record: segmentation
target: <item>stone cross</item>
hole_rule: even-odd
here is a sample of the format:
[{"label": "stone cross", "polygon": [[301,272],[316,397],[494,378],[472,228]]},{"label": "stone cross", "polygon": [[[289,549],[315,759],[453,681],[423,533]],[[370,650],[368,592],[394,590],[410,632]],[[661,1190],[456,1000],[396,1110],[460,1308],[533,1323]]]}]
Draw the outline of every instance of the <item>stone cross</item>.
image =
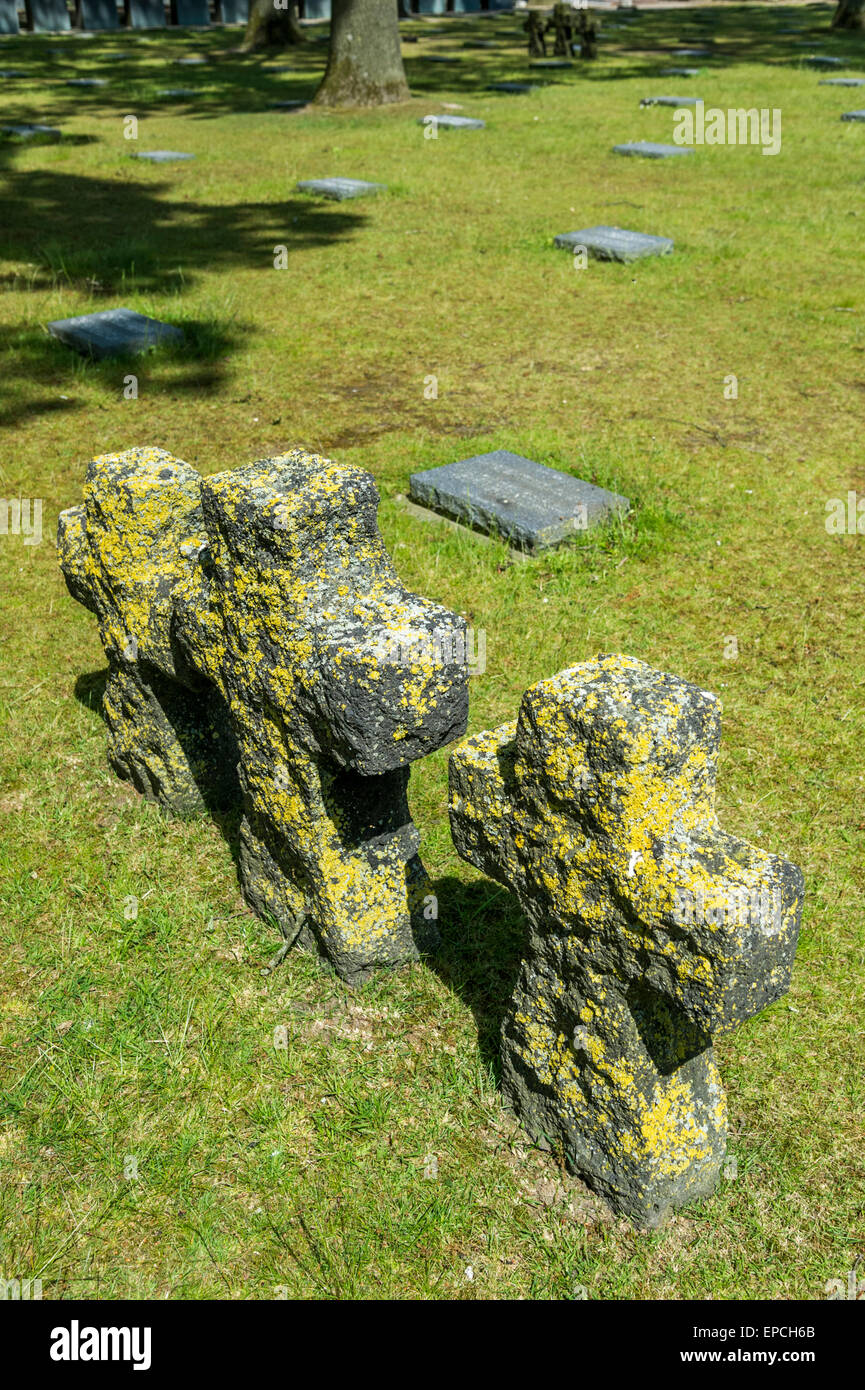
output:
[{"label": "stone cross", "polygon": [[375,967],[415,958],[436,943],[435,907],[406,800],[410,763],[464,732],[467,715],[465,621],[403,588],[392,566],[377,526],[378,495],[370,474],[301,450],[207,478],[159,449],[135,449],[93,460],[87,472],[84,505],[61,514],[58,537],[61,566],[72,595],[96,614],[110,669],[103,704],[109,735],[109,758],[116,771],[165,808],[182,814],[234,800],[240,803],[239,870],[244,898],[261,915],[275,918],[289,946],[295,941],[319,951],[345,980],[357,982]]},{"label": "stone cross", "polygon": [[516,892],[529,924],[528,948],[502,1029],[503,1091],[529,1132],[548,1141],[611,1206],[644,1228],[659,1225],[673,1208],[711,1192],[717,1180],[726,1144],[726,1103],[710,1043],[784,994],[789,984],[803,898],[803,876],[794,865],[719,830],[714,811],[715,764],[720,741],[720,704],[716,696],[626,656],[603,656],[541,682],[525,692],[517,722],[468,739],[450,758],[451,827],[458,854]]}]

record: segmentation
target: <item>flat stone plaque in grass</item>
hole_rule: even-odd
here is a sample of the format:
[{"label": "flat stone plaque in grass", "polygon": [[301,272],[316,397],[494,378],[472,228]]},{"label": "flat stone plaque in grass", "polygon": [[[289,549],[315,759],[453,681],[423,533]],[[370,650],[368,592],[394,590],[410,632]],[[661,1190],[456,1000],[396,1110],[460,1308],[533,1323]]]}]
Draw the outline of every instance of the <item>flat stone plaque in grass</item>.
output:
[{"label": "flat stone plaque in grass", "polygon": [[100,78],[73,78],[66,80],[66,85],[69,85],[81,88],[91,88],[102,87],[108,85],[108,80]]},{"label": "flat stone plaque in grass", "polygon": [[427,54],[420,57],[420,61],[444,64],[451,64],[461,62],[461,58],[457,55]]},{"label": "flat stone plaque in grass", "polygon": [[430,115],[419,119],[418,123],[425,126],[434,124],[437,128],[448,129],[481,129],[486,127],[483,120],[455,115],[446,114],[444,115]]},{"label": "flat stone plaque in grass", "polygon": [[692,155],[695,150],[674,145],[642,141],[621,144],[613,147],[613,152],[621,155],[661,159],[685,155]]},{"label": "flat stone plaque in grass", "polygon": [[695,106],[700,99],[693,97],[686,97],[668,96],[664,95],[644,98],[640,101],[640,107],[651,106],[678,107]]},{"label": "flat stone plaque in grass", "polygon": [[199,55],[194,55],[175,59],[175,64],[187,66],[193,66],[204,65],[207,61],[206,57]]},{"label": "flat stone plaque in grass", "polygon": [[488,84],[487,89],[512,94],[522,94],[531,92],[537,89],[537,84],[525,82],[507,81]]},{"label": "flat stone plaque in grass", "polygon": [[818,85],[826,85],[842,87],[854,87],[865,86],[865,78],[830,78],[820,80]]},{"label": "flat stone plaque in grass", "polygon": [[197,95],[196,89],[182,88],[170,88],[168,89],[159,89],[157,94],[162,97],[180,99],[189,98]]},{"label": "flat stone plaque in grass", "polygon": [[595,259],[616,261],[626,263],[646,257],[670,254],[675,247],[672,239],[608,226],[601,225],[555,236],[553,244],[557,247],[573,251],[576,247],[585,247],[588,255]]},{"label": "flat stone plaque in grass", "polygon": [[806,65],[814,67],[829,67],[844,66],[843,61],[840,57],[836,57],[827,55],[810,55],[804,59]]},{"label": "flat stone plaque in grass", "polygon": [[7,139],[17,141],[35,141],[52,142],[61,140],[61,130],[43,124],[24,124],[7,124],[0,127],[0,131]]},{"label": "flat stone plaque in grass", "polygon": [[410,497],[413,502],[486,533],[501,536],[518,548],[533,552],[556,546],[572,534],[589,529],[616,511],[628,511],[629,500],[567,474],[501,449],[417,473],[410,476]]},{"label": "flat stone plaque in grass", "polygon": [[[26,77],[26,73],[21,70],[11,69],[0,69],[0,78],[7,79],[14,79]],[[1,28],[0,32],[3,32]]]},{"label": "flat stone plaque in grass", "polygon": [[269,103],[269,109],[282,110],[291,110],[306,106],[310,103],[305,99],[287,99]]},{"label": "flat stone plaque in grass", "polygon": [[299,181],[296,185],[296,191],[340,201],[373,195],[385,190],[385,185],[361,180],[339,177],[328,177],[326,178]]},{"label": "flat stone plaque in grass", "polygon": [[698,68],[682,67],[674,66],[661,69],[659,75],[670,76],[674,76],[691,78],[699,76],[702,70]]},{"label": "flat stone plaque in grass", "polygon": [[857,110],[845,113],[841,116],[841,120],[847,122],[861,122],[865,121],[865,110]]},{"label": "flat stone plaque in grass", "polygon": [[675,56],[684,57],[705,57],[712,56],[712,50],[704,47],[696,47],[694,48],[680,48],[673,50]]},{"label": "flat stone plaque in grass", "polygon": [[180,329],[145,316],[127,308],[123,307],[51,322],[47,326],[51,335],[83,355],[98,359],[142,352],[151,347],[183,341],[183,335]]},{"label": "flat stone plaque in grass", "polygon": [[566,59],[542,58],[540,59],[530,60],[530,66],[537,68],[557,69],[558,68],[570,68],[574,66],[573,61]]},{"label": "flat stone plaque in grass", "polygon": [[138,152],[131,155],[132,158],[158,163],[164,163],[178,161],[190,160],[195,158],[195,154],[166,150],[156,150]]}]

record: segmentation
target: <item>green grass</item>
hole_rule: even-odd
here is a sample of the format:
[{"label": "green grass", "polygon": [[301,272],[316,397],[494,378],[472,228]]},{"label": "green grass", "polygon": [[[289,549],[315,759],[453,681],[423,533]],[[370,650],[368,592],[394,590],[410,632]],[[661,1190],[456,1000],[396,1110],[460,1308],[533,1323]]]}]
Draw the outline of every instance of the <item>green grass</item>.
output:
[{"label": "green grass", "polygon": [[[784,28],[792,11],[754,7],[650,14],[602,40],[600,58],[523,97],[486,92],[486,82],[524,76],[528,66],[515,19],[459,20],[404,50],[415,99],[406,107],[356,114],[271,112],[267,101],[312,93],[325,61],[323,45],[290,55],[291,74],[265,74],[227,32],[4,42],[3,62],[33,75],[6,85],[4,119],[62,123],[59,145],[0,145],[4,206],[0,248],[0,493],[44,499],[43,544],[0,535],[0,1069],[0,1274],[42,1278],[46,1297],[574,1298],[816,1298],[865,1251],[862,1217],[863,759],[862,539],[825,534],[825,500],[865,488],[861,451],[865,340],[860,217],[864,129],[838,120],[861,97],[821,85]],[[602,651],[624,651],[722,694],[725,715],[718,802],[723,828],[791,857],[806,873],[807,901],[791,994],[718,1045],[738,1175],[656,1235],[635,1234],[532,1146],[503,1109],[497,1088],[496,1033],[522,943],[521,917],[510,896],[457,860],[446,825],[446,749],[414,767],[410,798],[439,901],[443,946],[437,960],[378,977],[354,995],[299,952],[263,979],[277,936],[241,906],[230,850],[213,823],[167,821],[108,773],[97,696],[104,663],[92,619],[65,594],[51,540],[59,509],[78,501],[89,457],[138,444],[159,444],[208,473],[303,444],[372,471],[381,492],[380,526],[404,581],[487,631],[487,673],[472,680],[471,732],[511,719],[528,684]],[[511,449],[625,492],[637,505],[618,530],[524,564],[498,544],[411,516],[402,503],[410,472],[497,446]],[[667,165],[612,156],[622,139],[672,139],[673,113],[638,101],[681,84],[656,74],[712,29],[721,55],[683,88],[712,105],[782,108],[782,154],[713,147]],[[84,363],[45,335],[47,321],[121,303],[186,327],[189,348],[119,363]],[[640,265],[575,268],[551,237],[601,221],[673,236],[674,256]],[[388,195],[358,204],[326,205],[296,195],[295,181],[334,172],[386,182]],[[796,9],[813,46],[865,71],[865,39],[828,32],[829,5]],[[487,120],[487,130],[425,139],[416,119],[448,102]],[[139,115],[139,147],[190,150],[195,162],[150,168],[129,159],[122,118]],[[503,35],[502,49],[467,52],[459,67],[419,63],[422,51],[459,51],[463,36]],[[80,93],[56,80],[75,71],[109,75],[111,87]],[[214,55],[210,68],[172,68],[167,59],[191,48]],[[201,100],[166,102],[156,89],[175,85],[200,89]],[[122,397],[128,373],[139,376],[138,400]],[[278,244],[288,246],[288,270],[272,268]]]}]

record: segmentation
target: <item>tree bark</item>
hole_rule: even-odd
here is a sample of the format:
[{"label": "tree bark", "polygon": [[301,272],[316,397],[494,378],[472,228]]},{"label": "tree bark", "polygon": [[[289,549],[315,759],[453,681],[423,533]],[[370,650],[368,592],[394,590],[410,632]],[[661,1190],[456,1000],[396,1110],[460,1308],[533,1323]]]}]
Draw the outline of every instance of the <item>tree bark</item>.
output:
[{"label": "tree bark", "polygon": [[282,0],[279,6],[275,0],[252,0],[246,32],[241,46],[244,51],[266,47],[273,48],[296,44],[304,41],[304,36],[299,24],[296,0]]},{"label": "tree bark", "polygon": [[332,12],[328,66],[314,103],[327,106],[371,106],[408,100],[410,95],[402,62],[396,0],[332,0]]},{"label": "tree bark", "polygon": [[863,18],[863,8],[865,8],[865,0],[840,0],[831,22],[831,27],[851,30],[862,29],[865,25]]}]

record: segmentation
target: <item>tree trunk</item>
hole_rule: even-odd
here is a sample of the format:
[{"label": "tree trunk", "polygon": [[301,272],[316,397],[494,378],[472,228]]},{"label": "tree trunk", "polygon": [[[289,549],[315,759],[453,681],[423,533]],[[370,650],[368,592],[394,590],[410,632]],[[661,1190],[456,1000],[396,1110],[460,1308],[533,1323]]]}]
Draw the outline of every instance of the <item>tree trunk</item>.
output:
[{"label": "tree trunk", "polygon": [[396,0],[332,0],[332,12],[328,66],[322,83],[314,99],[316,104],[328,106],[369,106],[408,100],[410,95],[402,62]]},{"label": "tree trunk", "polygon": [[863,8],[865,8],[865,0],[838,0],[838,5],[831,22],[831,27],[851,30],[862,29],[865,25],[863,21]]},{"label": "tree trunk", "polygon": [[304,35],[299,25],[296,0],[252,0],[247,27],[242,46],[243,51],[267,47],[273,48],[296,44],[304,41]]}]

